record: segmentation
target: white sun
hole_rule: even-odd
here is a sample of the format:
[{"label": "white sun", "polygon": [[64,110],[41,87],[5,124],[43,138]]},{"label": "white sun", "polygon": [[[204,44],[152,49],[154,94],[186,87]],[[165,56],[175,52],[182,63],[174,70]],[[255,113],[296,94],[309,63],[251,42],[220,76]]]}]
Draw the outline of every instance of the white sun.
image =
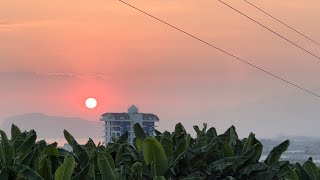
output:
[{"label": "white sun", "polygon": [[92,109],[96,107],[97,105],[97,100],[94,98],[87,98],[85,102],[86,107],[90,109]]}]

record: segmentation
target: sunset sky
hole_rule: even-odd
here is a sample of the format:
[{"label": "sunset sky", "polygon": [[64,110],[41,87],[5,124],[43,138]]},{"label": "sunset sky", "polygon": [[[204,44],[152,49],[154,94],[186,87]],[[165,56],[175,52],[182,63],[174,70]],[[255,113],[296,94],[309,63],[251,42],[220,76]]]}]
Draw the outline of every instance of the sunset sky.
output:
[{"label": "sunset sky", "polygon": [[[177,122],[181,122],[190,130],[194,124],[201,125],[204,121],[210,126],[214,126],[221,132],[234,123],[241,135],[246,135],[251,131],[262,137],[270,137],[280,133],[314,136],[319,136],[320,114],[320,99],[312,96],[266,75],[234,59],[140,13],[116,0],[77,1],[73,0],[30,0],[26,1],[12,0],[5,0],[0,2],[0,123],[7,117],[21,114],[38,112],[56,116],[80,117],[97,122],[103,112],[124,112],[131,103],[139,106],[141,111],[155,113],[160,117],[159,130],[172,129]],[[134,1],[126,1],[174,25],[246,60],[315,92],[320,93],[320,61],[243,17],[216,0],[190,1],[164,0]],[[304,0],[251,0],[258,6],[294,27],[305,34],[320,42],[320,0]],[[314,53],[320,56],[320,47],[302,37],[253,8],[241,0],[226,0],[226,2]],[[98,107],[92,110],[85,108],[84,102],[87,97],[95,97],[98,101]]]}]

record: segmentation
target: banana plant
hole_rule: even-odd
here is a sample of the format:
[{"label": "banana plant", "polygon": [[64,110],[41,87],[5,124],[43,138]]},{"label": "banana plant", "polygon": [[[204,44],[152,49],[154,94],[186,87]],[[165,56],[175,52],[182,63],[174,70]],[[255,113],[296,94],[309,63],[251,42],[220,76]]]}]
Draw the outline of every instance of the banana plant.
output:
[{"label": "banana plant", "polygon": [[1,137],[0,148],[0,179],[13,179],[20,178],[31,179],[35,179],[39,180],[43,179],[38,173],[36,169],[31,168],[38,166],[34,160],[36,155],[37,155],[38,149],[36,142],[36,131],[32,130],[28,132],[21,132],[18,126],[12,125],[11,130],[11,140],[9,139],[4,131],[0,130]]},{"label": "banana plant", "polygon": [[55,180],[70,180],[72,176],[75,166],[75,161],[73,156],[71,155],[69,155],[65,157],[64,162],[56,171],[55,174]]},{"label": "banana plant", "polygon": [[288,140],[273,148],[265,160],[260,162],[263,146],[252,132],[247,138],[239,139],[235,127],[231,126],[223,134],[217,134],[216,129],[212,127],[208,129],[207,124],[203,124],[203,128],[194,125],[196,137],[192,137],[179,122],[172,133],[167,131],[162,132],[155,130],[155,137],[149,137],[138,123],[134,125],[135,140],[133,144],[128,143],[128,133],[123,133],[121,137],[104,146],[100,144],[96,145],[90,138],[86,144],[82,145],[67,131],[63,132],[66,139],[73,149],[72,153],[58,148],[57,143],[47,144],[44,140],[36,141],[37,137],[35,130],[22,132],[17,126],[12,125],[11,132],[11,140],[7,137],[6,133],[0,130],[0,179],[12,179],[61,180],[67,179],[78,180],[92,179],[96,180],[110,179],[123,180],[127,179],[132,180],[148,179],[159,180],[169,179],[200,180],[212,179],[219,180],[226,180],[241,179],[246,180],[275,179],[298,180],[320,180],[320,171],[311,158],[302,165],[298,163],[294,164],[282,160],[281,156],[287,149],[290,144]]}]

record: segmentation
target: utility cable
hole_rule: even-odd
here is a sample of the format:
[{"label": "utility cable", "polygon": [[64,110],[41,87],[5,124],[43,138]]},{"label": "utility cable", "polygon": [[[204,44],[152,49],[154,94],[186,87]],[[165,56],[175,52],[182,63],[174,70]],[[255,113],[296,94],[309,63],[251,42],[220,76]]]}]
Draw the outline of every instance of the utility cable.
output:
[{"label": "utility cable", "polygon": [[288,28],[292,30],[305,38],[311,41],[319,46],[320,46],[320,43],[319,43],[306,35],[296,29],[284,22],[264,10],[257,6],[251,2],[250,2],[247,0],[242,0],[253,7],[257,9],[268,16],[280,23],[287,27]]},{"label": "utility cable", "polygon": [[250,20],[262,27],[266,29],[274,34],[288,42],[293,45],[307,53],[311,55],[319,60],[320,60],[320,57],[308,50],[307,50],[301,46],[297,44],[285,37],[271,29],[254,19],[252,18],[240,11],[228,4],[221,0],[217,0],[222,3],[228,7],[233,10]]},{"label": "utility cable", "polygon": [[318,98],[320,98],[320,95],[309,90],[303,87],[275,74],[262,68],[247,61],[235,55],[208,42],[199,38],[198,37],[187,32],[158,18],[126,2],[122,0],[117,0],[124,4],[158,21],[182,33],[188,36],[205,44],[223,53],[228,55],[241,62],[244,63],[249,66],[266,74],[283,82],[301,90],[305,92]]}]

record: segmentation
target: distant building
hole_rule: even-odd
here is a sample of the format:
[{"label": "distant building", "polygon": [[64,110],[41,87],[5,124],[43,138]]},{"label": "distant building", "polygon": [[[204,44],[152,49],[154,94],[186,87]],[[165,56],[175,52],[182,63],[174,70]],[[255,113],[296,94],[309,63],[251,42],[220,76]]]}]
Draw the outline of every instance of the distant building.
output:
[{"label": "distant building", "polygon": [[71,147],[72,146],[67,143],[65,143],[63,149],[70,152],[73,152],[73,148]]},{"label": "distant building", "polygon": [[159,121],[159,117],[155,115],[150,113],[139,113],[139,111],[137,107],[133,105],[128,108],[128,112],[126,113],[106,113],[102,115],[100,120],[105,122],[105,136],[104,134],[105,139],[105,143],[112,142],[111,138],[113,137],[117,138],[127,131],[129,132],[128,140],[131,144],[132,143],[135,136],[134,134],[133,127],[135,123],[139,123],[143,128],[145,131],[149,136],[153,136],[154,131],[155,127],[155,122]]}]

